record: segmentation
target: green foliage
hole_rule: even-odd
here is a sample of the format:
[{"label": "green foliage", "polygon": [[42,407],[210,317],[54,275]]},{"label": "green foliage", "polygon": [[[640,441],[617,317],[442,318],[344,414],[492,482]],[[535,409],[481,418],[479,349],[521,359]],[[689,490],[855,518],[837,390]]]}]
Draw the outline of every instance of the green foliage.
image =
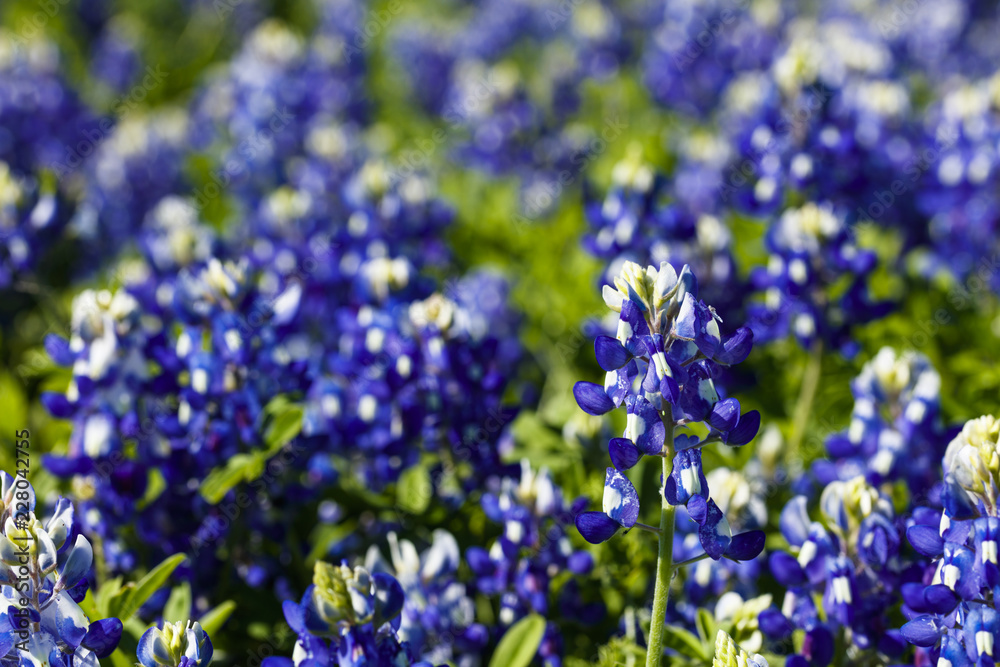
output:
[{"label": "green foliage", "polygon": [[200,486],[200,493],[210,504],[218,504],[228,492],[240,483],[254,481],[263,474],[269,460],[279,452],[298,435],[302,428],[303,409],[300,405],[289,403],[284,396],[272,400],[264,409],[265,419],[268,424],[264,431],[264,441],[266,449],[233,455],[225,465],[212,470]]},{"label": "green foliage", "polygon": [[533,660],[544,635],[546,624],[545,618],[537,614],[530,614],[519,621],[509,628],[499,643],[490,662],[488,667],[528,667]]}]

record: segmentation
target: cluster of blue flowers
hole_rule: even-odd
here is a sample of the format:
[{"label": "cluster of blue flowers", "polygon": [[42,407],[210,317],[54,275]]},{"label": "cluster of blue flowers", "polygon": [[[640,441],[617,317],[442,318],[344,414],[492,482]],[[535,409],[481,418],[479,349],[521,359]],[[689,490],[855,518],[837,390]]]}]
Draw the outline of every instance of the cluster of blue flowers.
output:
[{"label": "cluster of blue flowers", "polygon": [[941,495],[942,509],[920,508],[905,535],[919,553],[931,559],[921,580],[910,584],[903,589],[904,611],[909,619],[901,633],[909,642],[925,649],[926,659],[957,665],[993,664],[999,657],[995,643],[1000,634],[1000,616],[995,605],[999,571],[994,551],[1000,531],[997,509],[999,423],[994,416],[983,416],[969,421],[947,447],[943,462],[944,483]]},{"label": "cluster of blue flowers", "polygon": [[[80,605],[88,595],[94,578],[94,552],[90,542],[81,532],[82,525],[71,502],[60,496],[44,521],[36,515],[36,494],[21,468],[16,476],[2,475],[0,526],[0,559],[2,566],[4,609],[0,614],[0,663],[11,666],[96,667],[117,648],[122,637],[123,623],[117,618],[90,620]],[[137,657],[144,667],[208,667],[212,654],[212,643],[198,623],[173,625],[168,623],[161,629],[152,626],[143,635],[137,648]]]},{"label": "cluster of blue flowers", "polygon": [[[522,461],[519,478],[516,474],[488,480],[481,503],[488,519],[502,526],[502,533],[489,549],[472,547],[466,552],[466,561],[473,573],[475,590],[500,602],[499,623],[501,632],[530,612],[549,617],[556,610],[561,621],[592,625],[604,615],[604,606],[599,602],[586,602],[576,584],[570,580],[558,592],[557,606],[552,604],[556,594],[555,580],[564,574],[580,576],[590,574],[595,564],[590,553],[574,549],[566,531],[587,504],[582,497],[569,505],[546,469],[533,470],[527,461]],[[559,667],[562,663],[562,640],[557,623],[548,623],[538,653],[546,667]]]},{"label": "cluster of blue flowers", "polygon": [[[162,195],[146,214],[134,209],[125,218],[143,220],[137,238],[140,256],[119,264],[117,291],[84,291],[74,300],[71,336],[50,335],[45,346],[54,360],[74,372],[68,392],[42,396],[52,415],[72,420],[74,429],[66,455],[46,457],[46,466],[57,475],[73,479],[83,503],[100,517],[92,529],[107,541],[108,566],[119,573],[135,566],[136,537],[161,557],[183,551],[211,561],[214,548],[227,533],[225,514],[199,491],[200,482],[235,458],[266,449],[264,424],[273,416],[266,408],[274,396],[302,395],[301,436],[268,466],[267,500],[246,509],[245,523],[279,538],[290,516],[312,503],[345,472],[366,487],[383,490],[428,452],[435,452],[454,477],[435,494],[457,504],[500,459],[502,437],[514,414],[502,404],[509,377],[521,357],[516,316],[507,308],[507,282],[498,274],[483,270],[440,284],[427,269],[450,261],[442,236],[453,215],[433,194],[433,182],[418,173],[402,176],[352,142],[361,110],[352,107],[357,96],[351,87],[335,97],[327,87],[340,86],[346,73],[357,79],[357,62],[343,73],[329,68],[324,46],[352,15],[331,7],[329,18],[308,44],[288,29],[269,22],[255,30],[220,82],[198,99],[193,115],[201,138],[223,165],[246,159],[238,173],[223,173],[248,221],[234,237],[221,236],[202,220],[206,197],[219,196],[221,182],[191,196]],[[238,555],[242,576],[254,585],[277,577],[276,562]],[[287,101],[289,81],[296,81],[315,98]],[[268,77],[245,78],[251,65],[265,69]],[[272,504],[277,497],[289,498],[280,512]],[[276,113],[296,120],[276,125]]]},{"label": "cluster of blue flowers", "polygon": [[[918,506],[937,494],[941,476],[937,468],[947,436],[940,417],[940,378],[925,356],[884,347],[863,369],[852,385],[855,401],[848,430],[830,435],[826,443],[830,459],[815,461],[809,474],[800,479],[795,488],[799,492],[781,512],[780,529],[791,551],[774,551],[770,556],[770,572],[787,591],[780,607],[771,607],[760,614],[760,627],[773,641],[789,641],[794,630],[804,631],[804,640],[786,664],[802,667],[823,667],[832,663],[838,642],[847,641],[851,660],[898,659],[905,653],[907,637],[885,612],[909,597],[924,566],[923,559],[905,549],[906,526],[925,521],[933,512]],[[897,508],[903,506],[908,514],[899,515]]]},{"label": "cluster of blue flowers", "polygon": [[306,591],[300,603],[286,601],[282,607],[288,624],[297,635],[294,658],[267,657],[262,664],[266,667],[325,665],[341,667],[363,667],[368,665],[433,667],[431,663],[414,661],[408,644],[399,638],[400,615],[404,602],[404,590],[396,579],[385,573],[371,573],[363,567],[350,568],[346,564],[332,565],[321,561],[316,564],[312,584]]},{"label": "cluster of blue flowers", "polygon": [[72,503],[60,496],[46,521],[35,515],[36,501],[34,490],[22,473],[14,477],[3,472],[0,499],[3,511],[0,515],[0,558],[2,565],[4,608],[0,615],[0,659],[5,664],[49,664],[61,667],[97,667],[99,658],[107,657],[117,646],[122,633],[122,622],[115,618],[91,621],[78,604],[86,596],[92,575],[93,551],[90,542],[81,534]]}]

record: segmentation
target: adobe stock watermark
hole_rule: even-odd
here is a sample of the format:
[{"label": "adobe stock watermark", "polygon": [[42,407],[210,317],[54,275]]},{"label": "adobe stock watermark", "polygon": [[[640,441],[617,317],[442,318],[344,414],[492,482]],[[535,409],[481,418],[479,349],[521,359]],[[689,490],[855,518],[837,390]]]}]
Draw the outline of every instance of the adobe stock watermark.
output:
[{"label": "adobe stock watermark", "polygon": [[54,165],[57,178],[63,178],[77,169],[96,152],[98,148],[112,133],[122,120],[128,117],[148,96],[152,91],[163,83],[170,74],[157,64],[156,68],[148,65],[143,79],[123,95],[115,99],[112,108],[112,114],[101,119],[96,126],[83,131],[83,138],[75,144],[67,147],[63,159]]},{"label": "adobe stock watermark", "polygon": [[35,12],[21,19],[17,25],[11,38],[16,50],[23,51],[27,46],[27,42],[41,35],[49,23],[65,6],[69,4],[71,0],[40,0],[35,3],[38,8]]},{"label": "adobe stock watermark", "polygon": [[908,25],[923,3],[923,0],[905,0],[894,4],[891,8],[884,12],[876,22],[876,26],[883,38],[889,39],[897,36],[901,30]]},{"label": "adobe stock watermark", "polygon": [[689,36],[681,49],[672,52],[671,59],[678,73],[683,73],[687,68],[704,54],[707,48],[711,46],[728,28],[736,23],[741,15],[750,5],[750,0],[737,0],[733,8],[723,10],[714,19],[706,19],[702,21],[703,27],[693,37]]},{"label": "adobe stock watermark", "polygon": [[565,23],[572,15],[575,10],[582,4],[584,0],[560,0],[558,6],[554,9],[550,8],[546,9],[545,16],[551,30],[555,30]]},{"label": "adobe stock watermark", "polygon": [[355,56],[361,56],[374,39],[385,30],[394,17],[398,16],[402,10],[402,4],[400,0],[390,0],[385,9],[369,11],[363,23],[355,29],[354,39],[344,45],[343,53],[346,63],[349,64]]},{"label": "adobe stock watermark", "polygon": [[533,184],[525,195],[521,209],[512,216],[510,222],[516,231],[521,232],[533,222],[544,216],[557,202],[565,189],[576,181],[591,163],[606,152],[610,144],[619,139],[628,127],[628,122],[617,116],[604,119],[604,128],[572,156],[570,167],[562,170],[550,180]]},{"label": "adobe stock watermark", "polygon": [[236,152],[240,159],[234,157],[227,160],[223,166],[212,172],[209,183],[194,192],[193,205],[199,211],[221,195],[233,180],[247,170],[247,164],[257,156],[259,152],[270,148],[276,134],[283,131],[296,117],[284,107],[274,112],[265,127],[256,131],[237,145]]}]

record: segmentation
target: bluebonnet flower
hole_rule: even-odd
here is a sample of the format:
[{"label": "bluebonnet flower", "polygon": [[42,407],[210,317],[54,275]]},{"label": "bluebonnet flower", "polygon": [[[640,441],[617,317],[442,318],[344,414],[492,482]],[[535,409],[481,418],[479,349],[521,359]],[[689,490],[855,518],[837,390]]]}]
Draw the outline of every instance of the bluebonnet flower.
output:
[{"label": "bluebonnet flower", "polygon": [[16,478],[4,473],[0,492],[2,531],[0,538],[0,559],[3,563],[3,597],[4,611],[0,613],[0,660],[5,664],[49,664],[61,667],[97,667],[98,659],[108,657],[118,645],[123,626],[116,617],[91,622],[78,604],[87,594],[93,559],[93,550],[88,540],[79,532],[72,503],[62,496],[56,502],[49,518],[44,522],[35,514],[36,500],[34,490],[20,471]]},{"label": "bluebonnet flower", "polygon": [[85,133],[100,133],[92,113],[66,83],[60,70],[60,54],[54,44],[42,39],[28,40],[4,30],[0,34],[0,161],[6,162],[14,173],[22,176],[43,169],[54,169],[82,143],[87,144]]},{"label": "bluebonnet flower", "polygon": [[795,628],[805,631],[806,640],[801,651],[789,658],[788,665],[822,667],[831,663],[837,635],[841,633],[848,640],[853,660],[881,653],[896,657],[903,651],[897,633],[888,627],[885,609],[897,599],[902,581],[902,566],[898,559],[901,537],[892,505],[887,498],[861,476],[845,481],[833,481],[824,489],[819,501],[820,520],[811,520],[806,496],[795,496],[781,513],[781,531],[793,551],[774,551],[770,558],[771,573],[787,591],[780,609],[772,608],[761,613],[760,627],[772,639],[785,639]]},{"label": "bluebonnet flower", "polygon": [[92,50],[91,59],[92,78],[106,85],[112,93],[120,94],[133,85],[137,76],[141,71],[142,61],[139,52],[138,25],[123,16],[114,18],[106,24]]},{"label": "bluebonnet flower", "polygon": [[940,418],[940,377],[926,356],[912,351],[899,353],[885,346],[863,367],[859,376],[851,382],[855,400],[849,428],[827,439],[827,448],[833,461],[814,463],[814,471],[823,485],[836,477],[847,479],[863,473],[875,487],[899,479],[905,480],[912,496],[922,496],[940,479],[935,467],[942,454],[945,433]]},{"label": "bluebonnet flower", "polygon": [[713,660],[712,667],[768,667],[767,661],[760,655],[749,653],[735,643],[732,637],[720,628],[717,635],[715,645],[715,653]]},{"label": "bluebonnet flower", "polygon": [[147,630],[140,639],[137,650],[137,656],[143,667],[208,667],[212,661],[213,649],[211,640],[198,622],[187,621],[186,623],[165,623],[162,628],[152,627]]},{"label": "bluebonnet flower", "polygon": [[692,116],[700,116],[710,111],[718,96],[718,91],[724,88],[731,78],[741,71],[767,67],[771,62],[775,46],[774,24],[779,17],[768,17],[763,13],[740,12],[735,6],[720,2],[682,2],[678,3],[656,3],[661,12],[648,40],[642,60],[643,81],[655,100],[664,106]]},{"label": "bluebonnet flower", "polygon": [[[348,48],[361,29],[364,16],[362,3],[352,0],[333,0],[320,5],[321,19],[315,33],[308,41],[277,20],[264,21],[246,37],[243,46],[230,63],[207,82],[193,106],[190,138],[197,147],[208,149],[214,160],[216,178],[198,193],[201,199],[214,199],[223,190],[234,191],[254,203],[276,187],[289,183],[293,170],[292,158],[308,154],[310,148],[332,156],[341,152],[351,131],[342,127],[363,122],[367,118],[364,88],[365,56]],[[320,175],[309,169],[313,178]]]},{"label": "bluebonnet flower", "polygon": [[919,553],[933,559],[922,582],[904,587],[904,612],[909,620],[902,628],[902,635],[908,642],[924,649],[928,659],[950,660],[954,665],[990,664],[997,658],[994,647],[1000,623],[993,600],[1000,580],[996,554],[996,543],[1000,530],[996,501],[1000,468],[997,455],[1000,424],[992,415],[969,420],[949,445],[944,457],[943,512],[922,508],[907,531],[907,539]]},{"label": "bluebonnet flower", "polygon": [[926,231],[929,254],[924,271],[930,275],[942,267],[963,282],[975,279],[996,287],[997,283],[992,261],[995,253],[1000,205],[995,191],[999,174],[996,141],[1000,134],[1000,77],[995,75],[991,78],[972,81],[957,80],[930,111],[923,144],[928,148],[911,169],[920,180],[916,195],[920,214],[927,219]]},{"label": "bluebonnet flower", "polygon": [[401,667],[411,665],[429,667],[431,663],[414,661],[406,644],[400,642],[397,632],[399,616],[405,602],[403,589],[395,579],[386,573],[371,574],[361,566],[352,569],[345,564],[337,566],[320,561],[315,566],[313,583],[306,591],[300,603],[285,601],[283,609],[287,623],[298,636],[293,658],[267,657],[263,662],[264,667],[287,667],[319,664],[341,667]]},{"label": "bluebonnet flower", "polygon": [[67,156],[60,167],[66,180],[81,181],[82,195],[71,222],[71,231],[89,248],[99,249],[108,257],[125,247],[125,243],[142,228],[146,216],[166,197],[185,191],[187,183],[182,171],[189,121],[185,110],[166,108],[149,114],[134,112],[123,113],[114,128],[99,135],[98,141],[87,150]]},{"label": "bluebonnet flower", "polygon": [[[849,356],[857,350],[851,336],[852,327],[885,315],[890,307],[889,303],[872,301],[868,287],[868,277],[875,268],[877,260],[874,252],[861,249],[855,243],[851,229],[846,225],[844,216],[831,205],[810,203],[796,209],[787,209],[769,228],[766,239],[770,256],[767,268],[757,268],[752,275],[753,286],[763,294],[764,302],[751,304],[749,310],[755,335],[765,341],[792,335],[805,347],[809,348],[818,341]],[[841,291],[834,291],[834,284],[845,280],[849,283]]]},{"label": "bluebonnet flower", "polygon": [[[749,353],[754,336],[746,327],[723,339],[718,316],[711,307],[696,299],[696,281],[688,265],[678,274],[669,263],[644,268],[629,261],[615,281],[616,288],[604,287],[604,298],[609,307],[620,313],[617,337],[601,336],[594,342],[599,364],[608,372],[604,386],[578,381],[573,392],[584,411],[597,416],[625,404],[628,414],[625,432],[609,444],[614,466],[607,468],[603,512],[584,512],[577,517],[577,525],[586,540],[596,543],[609,539],[622,527],[630,529],[638,523],[639,499],[632,484],[623,472],[636,464],[643,455],[673,455],[673,468],[663,487],[664,498],[673,505],[685,505],[691,518],[699,525],[699,537],[706,554],[716,561],[724,555],[740,561],[755,558],[763,547],[763,532],[753,530],[734,537],[727,521],[711,496],[701,465],[701,446],[720,441],[734,447],[746,444],[756,435],[760,424],[760,415],[754,410],[741,415],[739,402],[734,398],[720,399],[712,380],[719,366],[740,363]],[[674,423],[706,422],[710,434],[703,439],[680,434],[673,443],[665,443],[667,419],[673,432]],[[632,381],[641,374],[640,388]]]},{"label": "bluebonnet flower", "polygon": [[[473,573],[475,588],[483,594],[500,599],[500,628],[505,629],[530,612],[549,616],[555,589],[554,581],[563,571],[583,576],[592,570],[594,564],[589,552],[573,550],[565,529],[585,505],[583,498],[568,504],[546,468],[534,471],[526,460],[521,462],[519,478],[515,475],[488,480],[488,492],[483,495],[482,504],[488,518],[502,525],[503,532],[490,548],[472,547],[466,553],[466,561]],[[585,603],[573,587],[567,586],[559,594],[559,608],[563,618],[593,625],[603,614],[603,604]],[[550,622],[538,654],[546,666],[556,667],[561,663],[561,640],[557,624]]]},{"label": "bluebonnet flower", "polygon": [[60,192],[43,181],[38,174],[22,177],[12,172],[6,163],[0,162],[0,253],[0,290],[15,287],[18,280],[25,277],[36,277],[36,270],[48,251],[56,245],[68,222],[69,204]]},{"label": "bluebonnet flower", "polygon": [[461,558],[459,547],[454,537],[446,531],[435,530],[431,546],[421,555],[410,541],[398,539],[394,533],[389,533],[390,561],[386,562],[373,544],[365,558],[365,567],[370,572],[385,572],[395,577],[400,584],[406,599],[401,614],[398,632],[400,641],[407,643],[414,654],[433,664],[452,662],[459,665],[474,664],[474,655],[483,649],[489,633],[485,626],[475,623],[474,603],[467,593],[467,586],[456,579]]}]

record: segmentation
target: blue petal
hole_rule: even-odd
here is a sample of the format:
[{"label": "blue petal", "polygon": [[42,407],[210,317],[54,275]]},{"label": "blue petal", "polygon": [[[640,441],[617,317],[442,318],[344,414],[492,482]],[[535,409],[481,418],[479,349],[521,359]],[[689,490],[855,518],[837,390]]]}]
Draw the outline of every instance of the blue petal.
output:
[{"label": "blue petal", "polygon": [[935,645],[941,637],[941,633],[933,617],[925,615],[912,620],[903,625],[901,629],[901,635],[910,643],[922,647],[931,647]]},{"label": "blue petal", "polygon": [[714,360],[719,363],[725,365],[733,365],[738,364],[745,360],[752,348],[753,344],[753,331],[748,327],[741,327],[734,334],[724,341],[722,349],[716,353]]},{"label": "blue petal", "polygon": [[620,527],[618,523],[610,518],[602,512],[589,511],[580,513],[577,517],[575,521],[577,528],[586,541],[592,544],[598,544],[608,540],[618,531]]},{"label": "blue petal", "polygon": [[72,366],[75,359],[75,354],[71,351],[69,343],[66,339],[56,334],[48,334],[44,340],[44,349],[57,365],[65,367]]},{"label": "blue petal", "polygon": [[604,371],[609,371],[616,370],[622,367],[629,361],[631,356],[622,343],[616,339],[609,336],[599,336],[595,341],[595,352],[598,363]]},{"label": "blue petal", "polygon": [[740,405],[737,399],[731,397],[718,402],[714,407],[708,419],[709,424],[715,429],[726,434],[737,425],[740,417]]},{"label": "blue petal", "polygon": [[574,385],[573,393],[580,407],[589,414],[597,416],[604,414],[617,407],[601,386],[594,383],[581,381]]},{"label": "blue petal", "polygon": [[641,340],[645,337],[650,335],[649,327],[645,319],[645,315],[638,304],[630,300],[625,300],[623,304],[619,321],[618,332],[618,340],[624,344],[629,352],[634,355],[641,355],[643,351]]},{"label": "blue petal", "polygon": [[139,640],[137,650],[137,657],[140,663],[145,667],[160,667],[153,652],[153,645],[156,637],[159,633],[158,629],[154,627],[150,627],[144,633]]},{"label": "blue petal", "polygon": [[629,396],[626,400],[628,413],[626,430],[624,435],[635,443],[636,447],[645,454],[652,455],[657,455],[661,453],[665,440],[665,427],[658,412],[649,401],[640,396],[634,397]]},{"label": "blue petal", "polygon": [[807,582],[807,575],[794,556],[785,552],[778,551],[771,553],[769,559],[769,564],[772,574],[779,583],[786,588],[792,588],[802,586]]},{"label": "blue petal", "polygon": [[120,640],[123,628],[122,622],[116,618],[108,618],[91,623],[87,633],[81,641],[82,646],[94,652],[98,658],[105,658],[114,652]]},{"label": "blue petal", "polygon": [[398,616],[402,610],[405,599],[404,592],[399,582],[392,576],[383,572],[376,572],[371,576],[375,598],[375,608],[374,627],[379,627],[384,623],[390,621]]},{"label": "blue petal", "polygon": [[664,484],[664,496],[671,505],[680,505],[687,504],[694,495],[707,499],[709,494],[708,483],[702,468],[702,449],[686,449],[677,452],[673,459],[671,472]]},{"label": "blue petal", "polygon": [[744,561],[751,560],[757,557],[763,550],[765,542],[765,533],[760,530],[752,530],[733,536],[730,544],[725,553],[726,557],[738,561]]},{"label": "blue petal", "polygon": [[285,600],[282,605],[282,610],[287,623],[292,630],[297,634],[303,634],[307,632],[305,620],[305,612],[301,605],[289,600]]},{"label": "blue petal", "polygon": [[760,613],[758,620],[759,627],[766,636],[771,639],[780,640],[786,638],[794,631],[794,627],[789,619],[784,616],[776,607],[771,607]]},{"label": "blue petal", "polygon": [[925,585],[917,582],[903,583],[900,590],[905,605],[912,611],[920,613],[924,613],[928,611],[926,601],[924,595]]},{"label": "blue petal", "polygon": [[613,465],[619,470],[627,470],[634,466],[642,457],[642,453],[628,438],[613,438],[609,444],[609,452]]},{"label": "blue petal", "polygon": [[944,488],[941,499],[948,516],[952,519],[957,520],[961,520],[974,518],[977,514],[977,509],[970,499],[967,493],[957,482],[951,474],[946,474],[945,479]]},{"label": "blue petal", "polygon": [[959,600],[955,593],[944,584],[937,584],[926,587],[923,594],[926,609],[931,612],[937,614],[949,614],[957,605]]},{"label": "blue petal", "polygon": [[944,541],[934,527],[923,525],[915,525],[909,527],[906,532],[907,539],[911,544],[920,554],[930,557],[940,557],[943,553]]},{"label": "blue petal", "polygon": [[725,440],[726,444],[732,446],[741,446],[750,442],[757,434],[759,430],[761,421],[760,413],[756,410],[752,410],[742,415],[739,419],[737,426],[730,432]]},{"label": "blue petal", "polygon": [[803,652],[810,657],[810,667],[816,667],[829,665],[832,660],[834,652],[834,638],[832,632],[824,625],[818,625],[807,631],[803,644]]},{"label": "blue petal", "polygon": [[702,546],[713,560],[719,560],[728,548],[732,540],[731,529],[724,515],[713,500],[709,499],[707,503],[705,517],[699,529],[699,537]]},{"label": "blue petal", "polygon": [[673,337],[685,340],[695,340],[697,335],[698,321],[696,310],[696,303],[694,298],[690,292],[684,294],[679,312],[674,321],[670,332]]},{"label": "blue petal", "polygon": [[701,496],[697,495],[691,498],[687,503],[686,508],[691,519],[700,525],[704,522],[708,511],[708,507],[706,499]]},{"label": "blue petal", "polygon": [[75,544],[68,557],[59,578],[63,583],[64,588],[70,588],[76,584],[79,580],[89,572],[93,561],[93,550],[88,540],[82,535],[78,535]]},{"label": "blue petal", "polygon": [[625,399],[629,392],[633,381],[638,373],[638,366],[633,358],[624,368],[606,373],[605,390],[611,399],[615,407],[620,406]]},{"label": "blue petal", "polygon": [[40,399],[42,404],[51,415],[58,418],[67,418],[73,415],[76,406],[68,400],[66,396],[62,393],[46,391],[42,393]]},{"label": "blue petal", "polygon": [[625,528],[631,528],[637,522],[639,511],[639,501],[638,496],[631,482],[623,475],[613,467],[608,467],[606,471],[606,477],[603,502],[603,509],[606,514]]},{"label": "blue petal", "polygon": [[805,496],[797,496],[787,503],[781,514],[780,521],[780,531],[791,546],[801,546],[808,538],[811,524],[807,510],[807,500]]}]

